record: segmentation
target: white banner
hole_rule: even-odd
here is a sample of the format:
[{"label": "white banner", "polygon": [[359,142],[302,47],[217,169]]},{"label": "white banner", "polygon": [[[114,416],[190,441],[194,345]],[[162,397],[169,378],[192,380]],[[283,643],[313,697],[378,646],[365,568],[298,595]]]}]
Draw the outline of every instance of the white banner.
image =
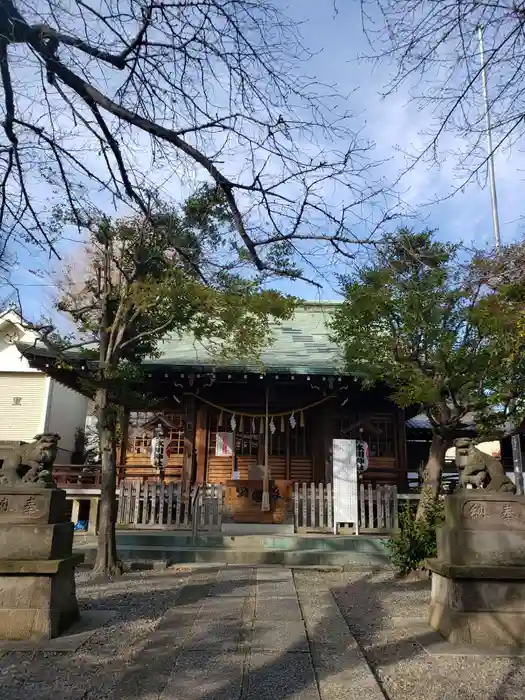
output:
[{"label": "white banner", "polygon": [[216,438],[216,443],[215,456],[233,456],[233,433],[229,432],[218,432]]},{"label": "white banner", "polygon": [[333,439],[333,496],[334,532],[337,532],[337,523],[353,523],[357,534],[358,532],[358,506],[357,469],[357,449],[356,440],[340,439]]},{"label": "white banner", "polygon": [[159,440],[163,448],[162,459],[161,467],[165,467],[167,465],[169,458],[167,452],[168,440],[162,437],[153,437],[151,444],[151,449],[150,458],[152,466],[158,466],[158,456],[156,451],[160,449]]}]

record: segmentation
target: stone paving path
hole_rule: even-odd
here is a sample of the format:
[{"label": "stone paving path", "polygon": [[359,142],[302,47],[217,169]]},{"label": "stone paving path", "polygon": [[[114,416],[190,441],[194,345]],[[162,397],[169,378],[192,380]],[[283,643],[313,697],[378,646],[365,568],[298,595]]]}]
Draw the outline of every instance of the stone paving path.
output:
[{"label": "stone paving path", "polygon": [[280,569],[242,569],[226,568],[217,573],[195,574],[183,589],[175,605],[165,613],[143,649],[115,688],[114,697],[120,700],[356,700],[385,700],[328,588],[304,582],[296,588],[292,571]]}]

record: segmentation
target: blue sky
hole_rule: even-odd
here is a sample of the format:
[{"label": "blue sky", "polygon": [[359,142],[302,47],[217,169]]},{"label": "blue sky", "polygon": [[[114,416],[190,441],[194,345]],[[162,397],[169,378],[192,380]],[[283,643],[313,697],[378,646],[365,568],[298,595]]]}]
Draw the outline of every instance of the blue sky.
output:
[{"label": "blue sky", "polygon": [[[410,101],[408,86],[401,86],[395,94],[383,100],[380,94],[393,68],[384,64],[378,67],[365,60],[359,60],[359,55],[370,51],[362,31],[359,2],[338,1],[338,14],[334,13],[332,0],[303,0],[283,5],[293,17],[304,21],[302,31],[305,45],[316,53],[304,71],[323,82],[336,84],[338,91],[348,96],[347,105],[355,115],[355,127],[375,143],[374,159],[384,161],[380,173],[390,182],[395,182],[405,166],[404,152],[419,152],[426,143],[424,133],[432,123],[432,114]],[[474,182],[452,197],[447,198],[459,183],[454,156],[445,157],[446,151],[459,151],[463,145],[457,137],[447,133],[442,144],[442,155],[440,168],[423,162],[405,175],[396,186],[403,199],[418,215],[410,225],[437,228],[441,238],[481,246],[491,246],[493,241],[489,189]],[[510,154],[496,154],[496,173],[502,241],[508,243],[517,238],[522,231],[521,176],[525,160],[520,150],[516,149]],[[17,253],[19,262],[13,273],[13,281],[19,284],[26,312],[35,317],[52,311],[52,292],[46,280],[40,280],[23,269],[47,269],[51,265],[45,255],[37,255],[35,251],[20,249]],[[326,283],[321,291],[302,283],[283,283],[282,289],[308,299],[335,299],[337,293],[332,285]],[[66,256],[72,252],[72,243],[66,242],[61,247]],[[99,204],[107,208],[109,202],[101,198]]]}]

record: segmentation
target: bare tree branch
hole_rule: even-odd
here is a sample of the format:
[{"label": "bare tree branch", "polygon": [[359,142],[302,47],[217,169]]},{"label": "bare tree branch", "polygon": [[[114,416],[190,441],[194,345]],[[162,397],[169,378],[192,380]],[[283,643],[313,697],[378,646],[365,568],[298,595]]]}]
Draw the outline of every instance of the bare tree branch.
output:
[{"label": "bare tree branch", "polygon": [[[377,166],[370,158],[373,145],[352,130],[352,116],[338,107],[342,100],[337,91],[301,74],[301,65],[311,57],[301,42],[298,25],[281,12],[274,0],[200,0],[196,2],[108,1],[102,5],[73,0],[66,6],[57,0],[0,0],[1,76],[4,89],[3,120],[4,145],[0,134],[0,168],[9,170],[1,192],[0,212],[14,230],[24,231],[45,246],[51,245],[44,228],[49,213],[33,193],[44,183],[57,199],[65,196],[70,209],[80,211],[87,193],[108,195],[145,214],[151,193],[158,191],[157,173],[169,186],[173,199],[177,199],[174,179],[182,185],[193,177],[211,179],[225,196],[236,224],[238,246],[260,273],[299,275],[272,264],[278,245],[295,240],[326,245],[327,252],[352,257],[355,246],[381,236],[385,210],[392,212],[393,201]],[[296,253],[299,260],[308,255],[304,250]],[[42,76],[39,88],[33,78]]]},{"label": "bare tree branch", "polygon": [[[438,160],[452,155],[456,162],[457,180],[451,190],[450,197],[472,180],[485,181],[488,161],[493,153],[509,149],[521,142],[524,134],[525,88],[522,77],[525,60],[525,4],[520,0],[493,0],[487,3],[473,0],[361,0],[363,25],[373,51],[373,61],[386,61],[397,66],[394,76],[385,87],[388,95],[405,84],[416,104],[430,108],[430,118],[424,146],[415,153],[408,154],[410,169],[423,159]],[[481,80],[482,71],[488,72],[490,88],[488,104],[494,137],[492,153],[487,154],[486,144],[487,130]],[[447,148],[445,137],[450,133],[460,137],[459,146],[453,151]],[[483,66],[481,65],[478,30],[483,27],[485,48]]]}]

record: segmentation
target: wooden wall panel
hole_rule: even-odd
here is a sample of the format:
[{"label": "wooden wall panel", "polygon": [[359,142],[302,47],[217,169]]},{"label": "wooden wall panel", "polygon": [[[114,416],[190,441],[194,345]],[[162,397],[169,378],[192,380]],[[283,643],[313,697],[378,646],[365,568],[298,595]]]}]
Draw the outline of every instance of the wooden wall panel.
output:
[{"label": "wooden wall panel", "polygon": [[398,477],[397,461],[395,457],[373,457],[369,459],[369,466],[367,470],[362,476],[362,482],[366,485],[371,484],[374,486],[377,484],[397,485]]},{"label": "wooden wall panel", "polygon": [[[117,467],[118,481],[125,479],[137,479],[143,481],[158,481],[159,478],[157,469],[149,464],[142,465],[138,464],[132,465],[127,464]],[[182,474],[182,464],[178,466],[167,466],[164,471],[164,482],[169,483],[173,481],[180,481]]]},{"label": "wooden wall panel", "polygon": [[292,457],[290,467],[290,480],[296,482],[305,482],[310,483],[313,479],[313,466],[311,458],[304,458]]},{"label": "wooden wall panel", "polygon": [[[205,477],[205,483],[224,483],[232,479],[232,461],[231,457],[227,457],[210,455],[207,461],[207,469]],[[245,470],[247,474],[247,466],[239,464],[239,469],[241,473],[241,478],[246,479],[247,475],[242,475]]]},{"label": "wooden wall panel", "polygon": [[[152,469],[156,469],[151,464],[151,457],[147,454],[138,454],[128,453],[125,464],[128,466],[136,466],[147,467],[151,466]],[[176,454],[170,456],[167,463],[167,467],[181,467],[183,464],[183,454]]]},{"label": "wooden wall panel", "polygon": [[269,463],[271,478],[278,480],[286,480],[286,457],[273,456],[269,458]]},{"label": "wooden wall panel", "polygon": [[[231,457],[225,457],[209,455],[208,460],[208,467],[206,477],[206,483],[223,483],[232,480],[232,461]],[[271,478],[276,479],[283,479],[286,471],[285,457],[271,457],[269,462]],[[240,480],[248,480],[249,465],[254,465],[258,463],[254,456],[239,456],[237,459],[237,466]]]}]

